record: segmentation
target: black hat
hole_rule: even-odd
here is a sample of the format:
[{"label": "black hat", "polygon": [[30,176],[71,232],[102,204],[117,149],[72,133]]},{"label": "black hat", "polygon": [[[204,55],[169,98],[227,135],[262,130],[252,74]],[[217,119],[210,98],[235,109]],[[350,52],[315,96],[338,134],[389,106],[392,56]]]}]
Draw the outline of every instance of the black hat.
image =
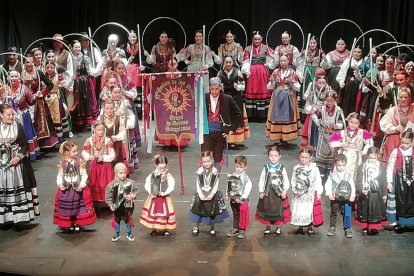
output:
[{"label": "black hat", "polygon": [[89,40],[89,35],[85,32],[80,32],[81,36],[80,35],[78,40],[80,41],[85,40]]},{"label": "black hat", "polygon": [[17,52],[17,47],[15,46],[11,46],[9,47],[8,47],[7,51],[13,53],[17,53],[18,51]]}]

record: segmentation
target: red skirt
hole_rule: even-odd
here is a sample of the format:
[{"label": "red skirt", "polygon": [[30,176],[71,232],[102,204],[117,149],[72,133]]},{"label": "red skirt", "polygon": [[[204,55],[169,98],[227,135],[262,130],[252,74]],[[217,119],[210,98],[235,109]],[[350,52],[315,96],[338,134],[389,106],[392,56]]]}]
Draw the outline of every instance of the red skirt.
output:
[{"label": "red skirt", "polygon": [[314,203],[313,210],[313,223],[312,221],[313,226],[317,227],[322,225],[324,221],[323,214],[322,206],[321,201],[316,198],[316,191],[315,193]]},{"label": "red skirt", "polygon": [[288,196],[286,196],[286,198],[282,200],[282,219],[281,219],[274,221],[270,221],[262,218],[258,216],[258,211],[256,208],[255,219],[263,224],[268,225],[273,224],[277,226],[280,226],[283,222],[283,224],[287,224],[290,223],[291,219],[291,212]]},{"label": "red skirt", "polygon": [[62,215],[59,209],[59,198],[61,198],[61,191],[58,187],[55,197],[55,205],[53,223],[57,225],[62,228],[68,228],[74,225],[80,226],[80,227],[89,225],[95,223],[96,219],[96,216],[89,188],[85,186],[80,193],[83,199],[82,210],[78,215],[74,216],[66,216]]},{"label": "red skirt", "polygon": [[244,96],[246,99],[255,100],[270,99],[270,92],[267,88],[267,84],[269,80],[269,73],[263,64],[251,64],[250,75],[248,79]]},{"label": "red skirt", "polygon": [[399,147],[400,143],[400,137],[398,133],[394,133],[396,134],[388,134],[384,143],[382,147],[383,151],[382,158],[383,161],[387,162],[391,153],[395,148]]},{"label": "red skirt", "polygon": [[107,186],[114,178],[114,170],[112,164],[107,162],[98,162],[94,160],[90,161],[89,178],[89,186],[93,202],[95,201],[105,202],[105,190]]}]

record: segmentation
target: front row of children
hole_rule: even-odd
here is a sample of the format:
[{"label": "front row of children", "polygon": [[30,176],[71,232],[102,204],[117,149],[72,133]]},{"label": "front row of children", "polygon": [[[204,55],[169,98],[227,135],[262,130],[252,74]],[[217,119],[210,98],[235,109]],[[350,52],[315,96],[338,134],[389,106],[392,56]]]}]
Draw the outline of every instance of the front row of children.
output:
[{"label": "front row of children", "polygon": [[[401,193],[401,189],[410,189],[413,177],[412,166],[408,168],[406,155],[410,157],[410,165],[414,151],[411,145],[414,136],[410,129],[402,134],[401,147],[395,149],[389,160],[386,178],[379,159],[379,151],[374,146],[368,149],[365,162],[359,166],[355,176],[346,170],[347,158],[343,153],[335,156],[334,169],[325,183],[325,192],[330,201],[330,226],[327,236],[333,236],[336,232],[337,211],[343,210],[343,226],[346,237],[352,238],[351,223],[352,206],[355,201],[355,216],[357,223],[363,228],[362,235],[376,235],[386,217],[385,200],[389,189],[387,213],[394,214],[395,222],[395,193]],[[314,235],[314,228],[323,224],[321,197],[323,192],[322,182],[318,167],[311,161],[312,151],[308,148],[300,149],[299,162],[294,168],[290,183],[285,167],[280,163],[281,155],[278,146],[273,146],[268,149],[269,162],[263,167],[259,182],[259,198],[255,218],[265,225],[264,236],[272,234],[270,225],[275,225],[274,236],[282,234],[281,225],[289,223],[298,226],[296,234]],[[236,236],[241,239],[245,237],[245,231],[249,226],[249,197],[252,187],[252,182],[245,172],[247,167],[247,158],[241,155],[235,158],[235,173],[228,177],[228,185],[226,197],[219,190],[219,174],[214,165],[214,160],[211,151],[201,153],[202,166],[197,170],[196,191],[191,204],[189,215],[190,220],[195,223],[192,234],[199,235],[199,223],[210,224],[210,236],[217,235],[213,225],[223,222],[229,215],[226,209],[225,199],[229,199],[233,215],[233,227],[227,236],[231,237]],[[86,163],[77,157],[77,146],[68,140],[62,144],[60,149],[63,159],[58,165],[59,171],[57,178],[58,189],[56,195],[54,223],[68,231],[80,231],[81,227],[94,223],[96,219],[89,188],[87,184]],[[167,236],[176,228],[175,212],[170,195],[174,188],[175,181],[167,168],[168,160],[163,156],[154,156],[155,170],[145,179],[145,189],[149,195],[143,207],[140,223],[152,230],[151,235],[156,236],[160,234]],[[137,184],[127,177],[127,168],[122,162],[114,166],[115,178],[106,187],[106,201],[114,215],[113,224],[115,231],[112,241],[120,240],[120,220],[125,222],[128,240],[134,241],[132,214],[134,206],[133,202],[138,192]],[[293,197],[289,205],[287,193],[291,182]],[[395,184],[394,178],[400,179],[399,186]],[[388,221],[392,222],[391,216],[387,216]],[[394,176],[402,174],[400,178]]]}]

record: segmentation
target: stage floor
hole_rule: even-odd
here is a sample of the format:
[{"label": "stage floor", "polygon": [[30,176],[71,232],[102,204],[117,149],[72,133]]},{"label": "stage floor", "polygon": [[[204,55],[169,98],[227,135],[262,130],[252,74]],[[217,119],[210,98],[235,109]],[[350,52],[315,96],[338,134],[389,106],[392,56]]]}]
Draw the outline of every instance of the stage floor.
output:
[{"label": "stage floor", "polygon": [[[114,232],[110,225],[111,217],[99,218],[95,224],[86,228],[84,232],[76,234],[64,234],[52,223],[57,167],[60,156],[57,151],[48,153],[40,160],[33,163],[38,183],[41,207],[41,216],[20,232],[11,229],[0,231],[0,272],[28,275],[239,275],[413,275],[414,232],[399,234],[389,231],[381,231],[379,236],[361,236],[359,226],[352,226],[354,236],[351,240],[345,237],[338,218],[337,236],[327,237],[329,209],[327,197],[323,198],[325,224],[317,229],[314,237],[296,236],[293,232],[296,228],[290,225],[282,226],[282,236],[263,238],[264,226],[253,219],[258,197],[257,183],[262,166],[267,162],[266,145],[273,144],[264,136],[264,124],[251,123],[251,139],[246,141],[243,149],[229,151],[229,167],[224,166],[222,172],[234,172],[234,156],[242,154],[248,157],[248,175],[252,178],[253,186],[250,201],[251,228],[247,230],[246,239],[227,238],[226,234],[231,228],[231,218],[216,226],[217,237],[209,237],[207,227],[201,227],[200,235],[194,238],[191,234],[192,225],[188,218],[190,202],[195,189],[195,176],[200,148],[193,140],[189,147],[182,150],[185,193],[180,195],[180,182],[177,150],[154,145],[152,154],[146,153],[146,144],[140,148],[140,169],[131,177],[140,183],[144,182],[145,178],[154,167],[152,156],[159,153],[168,157],[169,169],[176,181],[176,188],[172,195],[177,216],[177,227],[176,234],[169,238],[160,237],[152,238],[148,230],[139,224],[139,217],[143,203],[147,196],[143,186],[136,202],[134,215],[135,225],[133,232],[136,237],[135,243],[128,241],[125,236],[125,226],[121,224],[121,239],[117,242],[110,242]],[[299,151],[299,140],[282,149],[282,162],[286,167],[290,177]],[[80,148],[89,133],[75,135],[73,140]],[[219,188],[225,192],[225,182],[223,177]],[[226,209],[231,213],[229,204]]]}]

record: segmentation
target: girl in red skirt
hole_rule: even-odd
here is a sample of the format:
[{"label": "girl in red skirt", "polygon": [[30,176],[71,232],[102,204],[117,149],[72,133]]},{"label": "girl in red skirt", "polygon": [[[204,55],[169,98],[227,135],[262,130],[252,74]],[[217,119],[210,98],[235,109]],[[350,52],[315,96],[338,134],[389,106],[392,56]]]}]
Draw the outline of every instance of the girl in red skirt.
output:
[{"label": "girl in red skirt", "polygon": [[259,182],[259,199],[256,212],[256,220],[266,225],[266,228],[264,232],[264,236],[267,237],[271,234],[271,226],[273,223],[276,227],[274,234],[276,236],[281,235],[281,225],[282,223],[286,224],[290,222],[291,218],[291,213],[287,194],[290,184],[286,169],[280,162],[281,157],[280,150],[277,146],[273,146],[268,149],[269,164],[268,162],[262,170]]},{"label": "girl in red skirt", "polygon": [[87,138],[83,146],[82,152],[82,156],[85,161],[89,162],[89,185],[93,202],[96,207],[97,205],[100,210],[101,203],[105,202],[105,191],[106,187],[114,178],[114,170],[111,162],[115,159],[115,152],[113,147],[113,143],[109,137],[105,137],[105,126],[102,121],[96,120],[93,125],[93,133],[91,137]]},{"label": "girl in red skirt", "polygon": [[170,197],[171,192],[174,190],[175,181],[172,175],[168,171],[167,165],[168,161],[166,157],[158,155],[156,155],[153,159],[155,163],[155,170],[149,174],[145,181],[145,189],[149,195],[143,207],[140,223],[146,227],[152,229],[151,236],[156,237],[157,235],[157,230],[163,232],[166,237],[170,236],[170,231],[176,229],[176,221],[173,203]]},{"label": "girl in red skirt", "polygon": [[96,221],[96,217],[92,202],[91,194],[86,182],[88,177],[86,171],[86,163],[76,156],[78,155],[77,147],[72,141],[66,141],[60,145],[60,151],[63,160],[59,162],[58,166],[57,185],[58,187],[55,198],[55,206],[53,223],[57,225],[65,231],[74,232],[80,232],[80,227],[92,224]]}]

